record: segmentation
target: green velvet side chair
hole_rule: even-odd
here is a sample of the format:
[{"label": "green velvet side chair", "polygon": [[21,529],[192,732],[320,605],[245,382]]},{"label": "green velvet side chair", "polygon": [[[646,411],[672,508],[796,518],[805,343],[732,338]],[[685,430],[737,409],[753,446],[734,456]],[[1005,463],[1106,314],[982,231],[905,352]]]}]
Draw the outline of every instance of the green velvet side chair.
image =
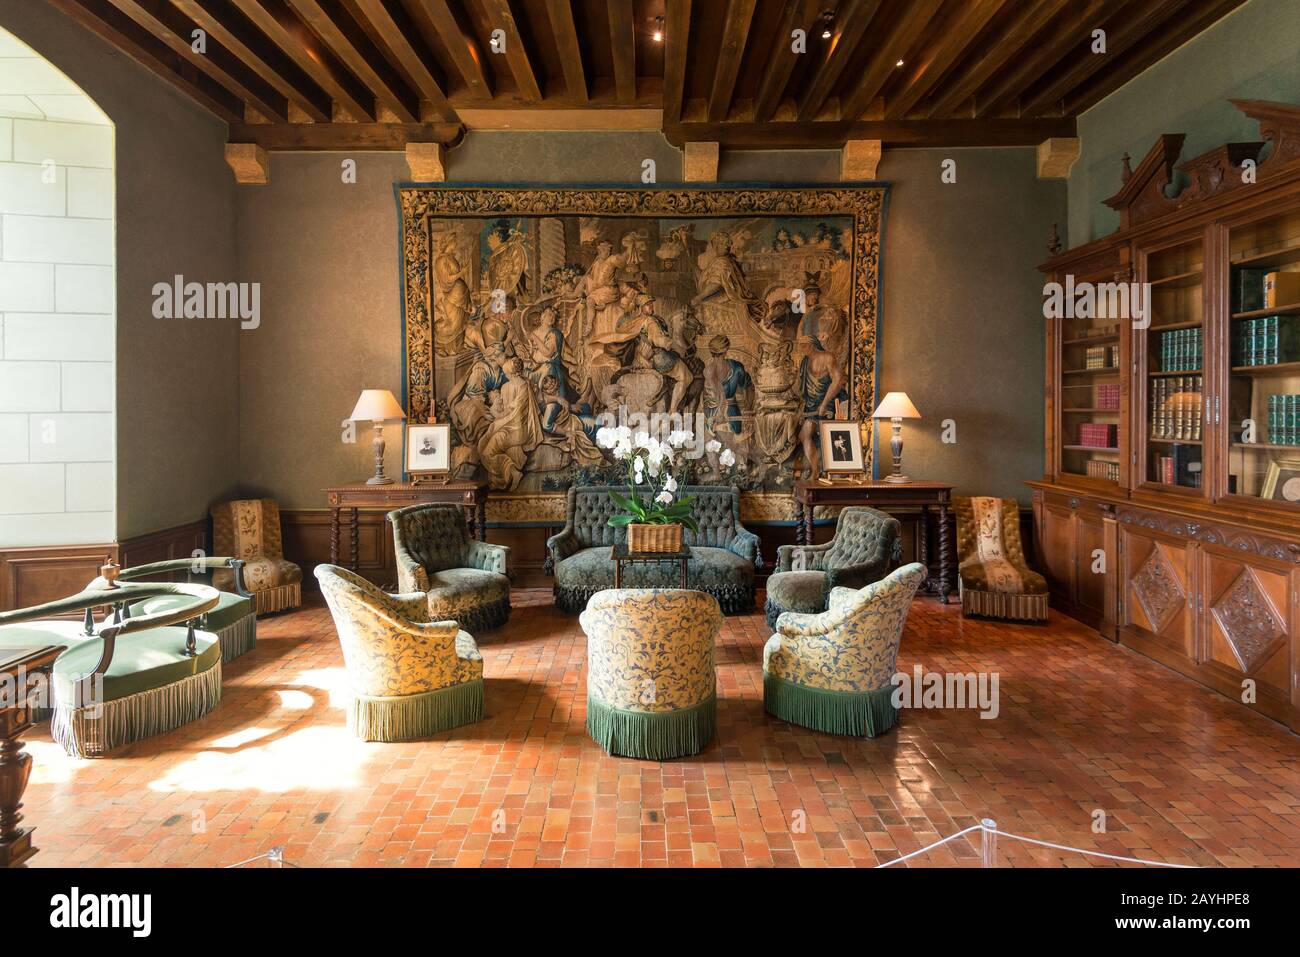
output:
[{"label": "green velvet side chair", "polygon": [[704,749],[715,733],[716,711],[714,647],[723,619],[718,601],[706,592],[680,589],[609,589],[594,594],[579,619],[587,638],[587,731],[607,753],[652,760],[660,760],[695,754]]},{"label": "green velvet side chair", "polygon": [[429,621],[454,620],[475,634],[501,626],[509,619],[510,610],[509,547],[469,539],[463,509],[457,504],[435,503],[408,506],[387,513],[393,529],[399,591],[404,593],[423,592],[427,597]]},{"label": "green velvet side chair", "polygon": [[423,738],[484,718],[483,661],[474,639],[453,620],[429,621],[426,593],[388,594],[354,573],[335,565],[318,565],[314,572],[336,625],[352,695],[347,712],[348,727],[365,741],[395,742]]},{"label": "green velvet side chair", "polygon": [[858,590],[840,587],[831,590],[829,610],[819,614],[783,613],[777,621],[777,630],[764,647],[764,699],[766,711],[780,719],[825,733],[875,737],[897,724],[897,713],[892,698],[898,651],[911,602],[926,573],[923,565],[911,562],[882,580]]},{"label": "green velvet side chair", "polygon": [[[218,605],[219,593],[209,586],[165,583],[129,583],[116,585],[109,583],[54,602],[0,614],[0,648],[32,643],[33,638],[44,636],[43,644],[66,644],[66,649],[54,663],[51,677],[52,699],[51,734],[70,756],[100,757],[123,745],[170,731],[200,718],[217,706],[221,697],[222,665],[220,638],[195,626],[199,619]],[[96,626],[92,616],[93,608],[126,606],[161,598],[177,599],[166,610],[136,615]],[[68,621],[51,630],[51,618],[86,612],[86,624],[80,634],[71,634]],[[67,640],[54,639],[54,631]]]},{"label": "green velvet side chair", "polygon": [[[185,575],[190,584],[213,584],[214,573],[221,569],[229,578],[234,591],[221,591],[217,606],[202,615],[197,628],[217,635],[220,641],[223,665],[232,661],[256,646],[257,620],[255,599],[243,583],[243,560],[227,557],[203,557],[155,562],[119,570],[116,580],[138,582],[159,579],[167,580],[179,574]],[[172,595],[146,599],[127,605],[119,604],[112,613],[117,621],[137,615],[169,611],[187,601],[186,597]],[[105,580],[101,576],[86,587],[92,589],[106,586]]]},{"label": "green velvet side chair", "polygon": [[779,615],[788,611],[809,614],[825,611],[831,589],[838,587],[860,588],[882,579],[902,562],[901,525],[897,519],[873,508],[862,506],[850,506],[840,512],[832,541],[819,545],[783,545],[778,548],[777,571],[767,579],[765,609],[768,627],[774,628]]}]

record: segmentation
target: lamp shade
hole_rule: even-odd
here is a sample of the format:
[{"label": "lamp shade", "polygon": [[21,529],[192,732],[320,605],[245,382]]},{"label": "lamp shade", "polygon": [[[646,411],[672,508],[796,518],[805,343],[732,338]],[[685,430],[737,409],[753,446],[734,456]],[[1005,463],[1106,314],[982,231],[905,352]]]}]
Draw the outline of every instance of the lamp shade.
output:
[{"label": "lamp shade", "polygon": [[362,392],[350,417],[351,421],[370,421],[374,422],[397,421],[405,418],[405,412],[390,391],[381,389],[367,389]]},{"label": "lamp shade", "polygon": [[906,418],[921,418],[920,414],[905,392],[888,392],[880,403],[871,417],[879,419]]}]

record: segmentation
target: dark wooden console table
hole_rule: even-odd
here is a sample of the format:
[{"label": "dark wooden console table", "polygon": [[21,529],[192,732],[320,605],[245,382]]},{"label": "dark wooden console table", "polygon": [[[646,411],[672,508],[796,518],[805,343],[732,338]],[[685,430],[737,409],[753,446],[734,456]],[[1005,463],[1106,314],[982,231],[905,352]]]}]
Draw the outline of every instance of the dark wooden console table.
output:
[{"label": "dark wooden console table", "polygon": [[350,533],[350,553],[345,567],[355,571],[358,564],[358,540],[357,535],[358,511],[363,508],[387,511],[407,505],[429,503],[450,503],[464,506],[470,536],[485,541],[486,529],[486,507],[489,491],[487,481],[414,482],[377,485],[355,484],[325,488],[331,512],[330,533],[331,564],[340,564],[339,550],[341,513],[347,510]]},{"label": "dark wooden console table", "polygon": [[0,650],[0,868],[21,867],[37,852],[31,841],[32,828],[19,828],[21,801],[31,772],[31,756],[24,751],[20,736],[32,726],[31,711],[27,700],[30,678],[48,671],[64,648],[60,646],[34,646]]},{"label": "dark wooden console table", "polygon": [[924,583],[926,588],[936,591],[945,604],[952,589],[951,567],[952,555],[948,517],[953,486],[941,483],[920,481],[903,484],[874,481],[829,484],[798,480],[794,490],[798,523],[797,540],[800,545],[813,543],[814,508],[818,506],[841,506],[866,505],[888,513],[896,509],[920,509],[921,517],[918,532],[918,558],[929,570],[931,556],[929,544],[928,519],[931,507],[938,510],[939,568],[937,577]]}]

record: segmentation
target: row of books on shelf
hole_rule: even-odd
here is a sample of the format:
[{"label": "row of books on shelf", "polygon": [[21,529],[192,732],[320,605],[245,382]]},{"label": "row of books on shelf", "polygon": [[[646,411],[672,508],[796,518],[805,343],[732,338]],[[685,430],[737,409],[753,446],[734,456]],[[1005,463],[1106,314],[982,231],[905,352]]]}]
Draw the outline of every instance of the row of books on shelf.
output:
[{"label": "row of books on shelf", "polygon": [[1101,410],[1116,411],[1120,410],[1120,385],[1116,383],[1100,384],[1096,386],[1096,407]]},{"label": "row of books on shelf", "polygon": [[1085,368],[1090,370],[1097,369],[1106,369],[1119,368],[1119,346],[1094,346],[1087,348],[1085,358]]},{"label": "row of books on shelf", "polygon": [[1300,315],[1275,316],[1238,320],[1234,327],[1234,366],[1272,365],[1300,359]]},{"label": "row of books on shelf", "polygon": [[1250,268],[1240,270],[1238,274],[1240,311],[1252,311],[1260,309],[1272,309],[1300,302],[1300,272]]},{"label": "row of books on shelf", "polygon": [[1200,488],[1203,473],[1199,447],[1189,446],[1175,446],[1166,453],[1156,455],[1153,462],[1155,470],[1154,479],[1164,484],[1195,488]]},{"label": "row of books on shelf", "polygon": [[1120,467],[1118,462],[1096,459],[1086,462],[1086,474],[1091,477],[1104,479],[1116,483],[1120,482]]},{"label": "row of books on shelf", "polygon": [[1202,398],[1203,376],[1196,375],[1152,379],[1150,383],[1151,393],[1151,437],[1157,439],[1199,441],[1202,437]]},{"label": "row of books on shelf", "polygon": [[1203,357],[1203,342],[1202,329],[1198,327],[1162,332],[1160,339],[1160,371],[1165,372],[1190,371],[1200,369]]},{"label": "row of books on shelf", "polygon": [[1268,399],[1268,442],[1272,444],[1300,446],[1300,394],[1269,394]]},{"label": "row of books on shelf", "polygon": [[1118,427],[1114,424],[1089,422],[1079,424],[1078,431],[1079,444],[1088,447],[1109,449],[1118,447]]}]

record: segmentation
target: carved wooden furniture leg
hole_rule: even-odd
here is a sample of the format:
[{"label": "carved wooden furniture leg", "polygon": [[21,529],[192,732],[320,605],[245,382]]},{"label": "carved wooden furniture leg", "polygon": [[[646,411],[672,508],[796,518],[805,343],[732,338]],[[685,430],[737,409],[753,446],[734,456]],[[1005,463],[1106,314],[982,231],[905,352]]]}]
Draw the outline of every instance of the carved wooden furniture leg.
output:
[{"label": "carved wooden furniture leg", "polygon": [[814,507],[810,504],[803,505],[802,540],[799,544],[806,545],[812,545],[814,542]]},{"label": "carved wooden furniture leg", "polygon": [[939,574],[938,581],[939,595],[942,603],[947,604],[951,586],[950,569],[951,547],[951,533],[949,527],[949,510],[947,500],[940,502],[938,515],[939,557]]},{"label": "carved wooden furniture leg", "polygon": [[350,560],[349,569],[355,572],[359,564],[359,543],[358,539],[359,517],[359,510],[356,506],[350,509],[350,522],[349,526],[350,536]]},{"label": "carved wooden furniture leg", "polygon": [[19,737],[32,726],[31,711],[27,701],[29,679],[38,672],[45,672],[63,650],[59,645],[40,648],[13,649],[0,656],[7,660],[0,663],[4,681],[0,688],[0,868],[21,867],[37,852],[31,841],[32,828],[22,828],[21,800],[30,776],[32,760]]},{"label": "carved wooden furniture leg", "polygon": [[340,509],[337,507],[331,507],[330,532],[330,563],[338,566],[339,558],[340,532]]},{"label": "carved wooden furniture leg", "polygon": [[477,538],[481,541],[486,541],[486,523],[485,519],[486,513],[486,504],[484,499],[480,498],[477,504],[476,513]]},{"label": "carved wooden furniture leg", "polygon": [[920,515],[918,527],[918,551],[917,560],[925,566],[926,576],[921,586],[924,591],[931,592],[935,589],[935,582],[932,573],[930,544],[928,530],[928,522],[930,514],[929,505],[922,505]]}]

